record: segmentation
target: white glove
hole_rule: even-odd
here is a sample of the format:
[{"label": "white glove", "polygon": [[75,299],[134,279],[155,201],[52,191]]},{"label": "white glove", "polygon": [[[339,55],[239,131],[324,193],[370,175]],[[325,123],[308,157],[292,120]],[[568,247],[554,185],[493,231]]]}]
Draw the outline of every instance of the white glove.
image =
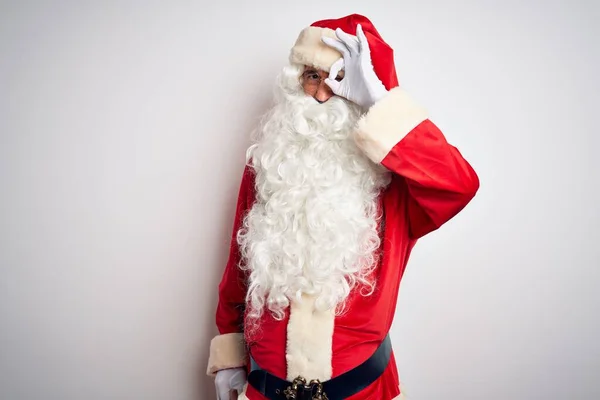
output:
[{"label": "white glove", "polygon": [[237,368],[225,369],[217,371],[215,379],[215,384],[217,395],[217,400],[231,400],[231,391],[236,390],[238,394],[242,393],[245,384],[247,380],[246,368]]},{"label": "white glove", "polygon": [[[329,77],[324,81],[332,90],[334,94],[345,98],[367,109],[384,96],[388,92],[381,81],[376,75],[372,64],[370,50],[368,42],[360,24],[357,25],[357,36],[351,35],[338,28],[336,32],[337,39],[323,36],[322,41],[326,44],[339,51],[343,56],[331,66]],[[343,68],[345,73],[342,81],[337,81],[335,78]]]}]

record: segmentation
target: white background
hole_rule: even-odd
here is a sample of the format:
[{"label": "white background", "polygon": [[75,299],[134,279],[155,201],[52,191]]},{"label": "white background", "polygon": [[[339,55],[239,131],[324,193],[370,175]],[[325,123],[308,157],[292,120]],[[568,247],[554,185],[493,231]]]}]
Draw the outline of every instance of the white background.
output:
[{"label": "white background", "polygon": [[394,49],[401,84],[429,108],[432,118],[477,170],[482,184],[477,197],[458,217],[417,244],[403,282],[392,335],[401,377],[410,400],[598,399],[600,395],[600,280],[598,131],[600,6],[591,1],[298,1],[199,2],[2,2],[0,10],[0,397],[4,400],[214,400],[212,382],[204,376],[209,342],[213,335],[217,284],[226,259],[235,201],[249,133],[270,103],[272,84],[301,28],[316,20],[356,13],[367,15]]}]

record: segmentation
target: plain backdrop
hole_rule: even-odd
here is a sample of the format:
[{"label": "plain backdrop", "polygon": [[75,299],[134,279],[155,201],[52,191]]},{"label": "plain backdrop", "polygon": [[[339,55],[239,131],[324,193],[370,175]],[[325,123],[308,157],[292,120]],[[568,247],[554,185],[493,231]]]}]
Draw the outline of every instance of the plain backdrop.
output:
[{"label": "plain backdrop", "polygon": [[432,118],[472,164],[481,178],[481,191],[461,215],[417,244],[402,284],[392,334],[400,375],[410,400],[524,400],[551,399],[592,400],[600,398],[600,238],[598,234],[600,194],[599,129],[600,5],[591,1],[315,1],[193,1],[1,2],[0,13],[0,399],[10,400],[214,400],[213,382],[205,376],[209,342],[216,333],[214,318],[218,282],[225,263],[236,198],[249,134],[270,103],[273,84],[300,30],[313,21],[356,13],[367,15],[394,50],[400,83],[428,108]]}]

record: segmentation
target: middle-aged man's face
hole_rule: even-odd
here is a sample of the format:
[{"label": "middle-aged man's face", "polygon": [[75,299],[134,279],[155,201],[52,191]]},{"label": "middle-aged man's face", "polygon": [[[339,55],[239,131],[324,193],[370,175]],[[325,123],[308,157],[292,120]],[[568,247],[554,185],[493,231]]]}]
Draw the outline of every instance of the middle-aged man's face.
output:
[{"label": "middle-aged man's face", "polygon": [[[309,66],[305,66],[301,79],[303,89],[306,95],[313,97],[320,103],[323,103],[330,99],[334,94],[329,86],[325,83],[325,79],[330,75],[327,71],[322,70]],[[342,70],[336,79],[340,81],[343,77],[343,72]]]}]

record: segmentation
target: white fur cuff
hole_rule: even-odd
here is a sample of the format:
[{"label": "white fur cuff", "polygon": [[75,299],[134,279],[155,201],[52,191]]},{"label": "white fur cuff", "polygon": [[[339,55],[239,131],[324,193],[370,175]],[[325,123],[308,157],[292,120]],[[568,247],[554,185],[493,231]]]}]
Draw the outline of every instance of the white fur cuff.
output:
[{"label": "white fur cuff", "polygon": [[207,373],[209,376],[213,376],[220,370],[230,368],[243,367],[246,365],[247,359],[244,337],[243,333],[231,333],[227,334],[219,335],[212,339],[210,346],[210,352],[208,364]]},{"label": "white fur cuff", "polygon": [[355,138],[357,144],[373,162],[380,163],[399,141],[428,117],[427,111],[413,100],[408,93],[399,87],[390,90],[386,96],[374,105],[370,109],[361,119],[358,124],[358,131]]}]

